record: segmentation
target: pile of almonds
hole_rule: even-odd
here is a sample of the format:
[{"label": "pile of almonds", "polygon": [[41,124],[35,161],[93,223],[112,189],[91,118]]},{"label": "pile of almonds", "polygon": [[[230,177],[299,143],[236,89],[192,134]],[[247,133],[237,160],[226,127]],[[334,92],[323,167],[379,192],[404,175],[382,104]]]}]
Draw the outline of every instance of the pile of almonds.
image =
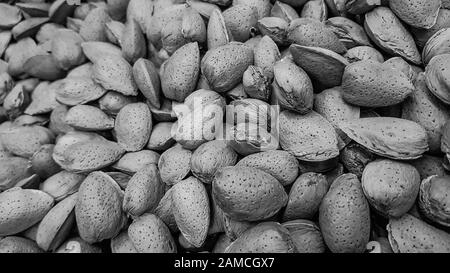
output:
[{"label": "pile of almonds", "polygon": [[[446,0],[121,0],[54,1],[33,0],[0,2],[0,252],[141,253],[207,252],[220,253],[284,252],[319,253],[328,252],[385,253],[450,252],[450,128],[450,1]],[[218,116],[232,137],[221,139],[214,133]],[[249,119],[235,123],[231,117],[242,114]]]}]

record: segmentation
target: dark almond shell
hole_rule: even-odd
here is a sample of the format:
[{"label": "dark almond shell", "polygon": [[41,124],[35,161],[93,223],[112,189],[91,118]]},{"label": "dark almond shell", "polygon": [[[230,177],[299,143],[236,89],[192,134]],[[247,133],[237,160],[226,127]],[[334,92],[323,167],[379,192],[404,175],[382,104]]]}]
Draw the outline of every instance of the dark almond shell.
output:
[{"label": "dark almond shell", "polygon": [[345,68],[349,63],[344,57],[330,50],[317,47],[307,47],[294,44],[290,48],[290,53],[291,51],[295,63],[306,71],[310,77],[321,83],[325,88],[329,88],[341,85],[342,77]]}]

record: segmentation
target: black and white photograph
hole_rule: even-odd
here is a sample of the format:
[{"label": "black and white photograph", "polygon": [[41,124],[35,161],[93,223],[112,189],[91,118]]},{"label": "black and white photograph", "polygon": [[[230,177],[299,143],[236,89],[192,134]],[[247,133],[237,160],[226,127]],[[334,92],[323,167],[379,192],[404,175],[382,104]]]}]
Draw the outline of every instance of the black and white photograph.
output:
[{"label": "black and white photograph", "polygon": [[[367,263],[381,263],[381,257],[402,254],[450,253],[450,0],[19,0],[0,0],[0,253],[50,255],[79,253],[120,261],[116,254],[151,254],[141,258],[177,272],[271,272],[283,264],[316,258],[323,263],[349,254],[347,262],[368,257]],[[11,255],[0,255],[1,264],[8,261]],[[82,264],[80,257],[72,261]]]}]

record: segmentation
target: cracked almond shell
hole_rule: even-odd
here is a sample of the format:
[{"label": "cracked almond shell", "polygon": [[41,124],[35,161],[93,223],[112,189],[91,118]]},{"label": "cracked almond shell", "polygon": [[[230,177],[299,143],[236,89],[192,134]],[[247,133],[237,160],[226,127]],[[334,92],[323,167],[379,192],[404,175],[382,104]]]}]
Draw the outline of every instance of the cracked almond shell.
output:
[{"label": "cracked almond shell", "polygon": [[290,51],[292,54],[294,62],[308,73],[311,78],[316,80],[326,88],[329,88],[341,85],[342,79],[345,67],[349,64],[345,58],[333,51],[317,47],[307,47],[294,44],[290,46]]}]

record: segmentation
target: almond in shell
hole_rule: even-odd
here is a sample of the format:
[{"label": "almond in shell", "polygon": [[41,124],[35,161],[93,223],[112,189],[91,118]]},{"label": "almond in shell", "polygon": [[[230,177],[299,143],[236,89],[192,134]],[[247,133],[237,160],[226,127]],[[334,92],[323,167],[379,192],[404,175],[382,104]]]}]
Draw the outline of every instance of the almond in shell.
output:
[{"label": "almond in shell", "polygon": [[160,155],[154,151],[146,150],[142,150],[137,152],[130,152],[125,154],[121,157],[119,161],[112,165],[113,168],[126,173],[133,174],[144,168],[148,165],[154,164],[154,165],[158,164],[158,159],[159,161]]},{"label": "almond in shell", "polygon": [[181,102],[191,93],[194,91],[198,80],[200,69],[200,53],[197,43],[189,43],[178,49],[166,62],[161,69],[161,85],[163,94],[166,98]]},{"label": "almond in shell", "polygon": [[43,182],[39,185],[39,189],[44,192],[45,192],[54,198],[57,203],[62,200],[76,192],[77,192],[79,187],[84,180],[85,176],[81,174],[77,174],[66,171],[61,171],[48,178]]},{"label": "almond in shell", "polygon": [[429,148],[428,143],[428,137],[424,128],[420,125],[412,121],[397,118],[385,117],[376,117],[372,118],[362,118],[340,123],[339,128],[349,137],[375,154],[393,159],[402,160],[407,160],[420,158]]},{"label": "almond in shell", "polygon": [[450,251],[450,235],[446,232],[428,224],[425,222],[411,215],[407,214],[398,219],[392,218],[387,226],[388,237],[394,253],[446,253]]},{"label": "almond in shell", "polygon": [[401,22],[389,8],[385,7],[378,7],[373,10],[365,14],[365,21],[364,26],[367,33],[371,40],[388,54],[399,56],[415,64],[421,64],[421,59],[420,54],[415,44],[412,36],[402,24]]},{"label": "almond in shell", "polygon": [[191,177],[178,183],[173,187],[172,198],[173,205],[172,210],[177,225],[186,240],[195,247],[199,247],[202,246],[206,239],[207,234],[210,221],[210,217],[209,198],[205,186],[200,181],[193,177]]},{"label": "almond in shell", "polygon": [[271,175],[275,178],[284,186],[290,185],[294,182],[297,177],[299,173],[299,168],[298,163],[295,157],[285,151],[278,150],[276,151],[271,151],[258,153],[246,156],[237,163],[236,166],[251,167],[259,169]]},{"label": "almond in shell", "polygon": [[381,214],[386,217],[390,217],[399,218],[409,211],[414,204],[419,192],[420,182],[420,176],[418,171],[411,165],[406,163],[393,161],[393,160],[383,159],[385,160],[377,160],[368,164],[365,168],[361,180],[364,193],[370,204]]},{"label": "almond in shell", "polygon": [[319,162],[328,160],[338,156],[339,152],[337,144],[337,135],[333,126],[323,117],[319,114],[313,111],[305,115],[300,115],[290,111],[284,111],[280,113],[280,144],[283,149],[294,155],[297,159],[308,162]]},{"label": "almond in shell", "polygon": [[177,251],[175,243],[173,238],[168,228],[160,218],[152,214],[145,214],[132,222],[128,229],[128,235],[136,249],[140,253],[176,253]]},{"label": "almond in shell", "polygon": [[425,76],[426,84],[431,93],[439,99],[446,104],[450,104],[450,94],[448,91],[449,80],[448,75],[450,71],[448,68],[448,60],[450,60],[450,54],[441,54],[443,55],[438,55],[431,59],[429,63],[425,69]]},{"label": "almond in shell", "polygon": [[289,26],[288,33],[288,38],[290,42],[303,46],[310,47],[319,47],[333,51],[339,54],[342,54],[346,52],[346,49],[344,45],[339,39],[337,35],[323,23],[319,21],[313,19],[305,18],[300,18],[291,22]]},{"label": "almond in shell", "polygon": [[148,143],[147,146],[148,149],[156,151],[164,151],[172,147],[175,142],[176,141],[172,138],[171,131],[173,124],[174,123],[168,122],[159,122],[154,126]]},{"label": "almond in shell", "polygon": [[173,185],[184,179],[190,171],[190,166],[191,162],[192,152],[184,148],[180,145],[176,145],[162,153],[158,163],[158,167],[160,171],[161,177],[163,182],[169,185]]},{"label": "almond in shell", "polygon": [[101,85],[106,89],[116,91],[124,95],[129,96],[137,96],[137,86],[134,80],[133,75],[132,68],[130,64],[123,58],[119,56],[106,54],[100,57],[94,62],[93,71],[93,76],[94,80]]},{"label": "almond in shell", "polygon": [[311,78],[317,81],[325,88],[330,88],[341,85],[343,72],[345,68],[349,63],[344,57],[330,50],[317,47],[307,47],[294,44],[290,46],[290,51],[293,57],[294,62],[300,67],[306,71]]},{"label": "almond in shell", "polygon": [[152,116],[149,107],[144,103],[133,103],[125,106],[121,109],[116,118],[114,129],[115,135],[119,144],[127,151],[139,151],[147,144],[152,130]]},{"label": "almond in shell", "polygon": [[62,244],[69,234],[75,222],[75,216],[74,211],[75,205],[77,201],[77,193],[76,193],[69,196],[54,206],[46,215],[39,224],[36,236],[36,241],[40,248],[46,251],[54,251]]},{"label": "almond in shell", "polygon": [[53,37],[52,42],[52,54],[56,61],[59,67],[65,70],[68,70],[73,67],[84,63],[85,59],[81,46],[83,40],[79,34],[73,31],[69,30],[59,30],[57,34]]},{"label": "almond in shell", "polygon": [[344,174],[336,179],[331,186],[328,192],[325,196],[320,206],[319,213],[319,224],[326,244],[331,251],[335,253],[352,253],[357,252],[361,253],[365,251],[366,246],[369,241],[370,231],[370,216],[369,205],[364,196],[360,181],[354,174]]},{"label": "almond in shell", "polygon": [[226,248],[225,253],[295,253],[297,250],[288,230],[277,222],[265,222],[259,224],[252,228],[246,231],[238,238]]},{"label": "almond in shell", "polygon": [[363,61],[354,63],[346,67],[343,77],[342,82],[343,98],[348,102],[355,105],[367,107],[379,107],[395,105],[401,102],[414,91],[414,86],[410,79],[403,72],[393,68],[389,65],[371,61]]},{"label": "almond in shell", "polygon": [[426,80],[424,74],[421,72],[415,82],[415,89],[411,96],[405,100],[402,110],[402,117],[409,120],[416,122],[423,126],[427,133],[430,152],[436,153],[440,153],[440,148],[442,132],[442,128],[450,117],[450,113],[445,105],[439,100],[431,94],[426,85]]},{"label": "almond in shell", "polygon": [[2,142],[3,146],[10,152],[16,155],[23,157],[30,157],[37,151],[38,151],[41,145],[48,144],[52,143],[54,140],[54,136],[52,132],[46,128],[41,126],[20,126],[11,128],[7,131],[1,133],[0,135]]},{"label": "almond in shell", "polygon": [[86,41],[107,41],[107,38],[105,28],[105,24],[112,20],[108,14],[105,8],[95,8],[89,12],[85,19],[84,19],[79,32],[82,38]]},{"label": "almond in shell", "polygon": [[12,235],[23,231],[27,229],[40,221],[52,207],[54,203],[53,197],[39,190],[35,190],[16,188],[12,188],[4,192],[0,193],[0,202],[2,209],[0,216],[0,236]]},{"label": "almond in shell", "polygon": [[161,180],[159,172],[155,164],[146,165],[146,166],[134,174],[129,181],[125,190],[123,205],[123,211],[129,215],[135,217],[139,216],[147,212],[152,212],[156,208],[164,194],[164,184]]},{"label": "almond in shell", "polygon": [[249,39],[252,32],[256,27],[258,19],[258,12],[256,8],[245,4],[239,5],[234,5],[223,12],[223,16],[225,23],[227,27],[230,31],[234,39],[239,42],[244,42]]},{"label": "almond in shell", "polygon": [[304,173],[298,177],[292,186],[289,193],[289,199],[283,215],[283,220],[288,221],[298,219],[312,219],[318,211],[321,203],[328,190],[329,185],[325,175],[316,173]]},{"label": "almond in shell", "polygon": [[103,172],[91,172],[86,178],[80,186],[77,199],[75,206],[75,212],[77,227],[81,238],[89,243],[94,243],[115,237],[121,229],[124,223],[124,216],[122,210],[122,198],[121,194],[117,188],[118,186],[114,180]]},{"label": "almond in shell", "polygon": [[226,142],[221,140],[214,140],[203,144],[195,150],[192,155],[191,162],[191,169],[194,176],[198,178],[201,182],[206,183],[211,183],[214,176],[217,171],[221,168],[227,166],[232,166],[236,164],[237,158],[237,154],[232,148],[228,146]]},{"label": "almond in shell", "polygon": [[66,115],[65,119],[65,123],[71,126],[76,129],[80,130],[89,131],[94,131],[109,130],[114,128],[114,119],[110,117],[105,113],[98,108],[93,106],[87,105],[78,105],[69,109]]},{"label": "almond in shell", "polygon": [[258,169],[249,167],[225,167],[216,172],[212,185],[212,192],[217,205],[223,210],[225,214],[235,220],[254,221],[266,219],[276,214],[287,202],[287,195],[282,185],[274,177],[267,173]]},{"label": "almond in shell", "polygon": [[396,1],[389,1],[389,7],[401,20],[409,25],[414,27],[428,29],[434,26],[436,22],[439,10],[441,7],[441,1],[439,0],[422,1],[418,0],[398,0]]},{"label": "almond in shell", "polygon": [[213,90],[217,92],[225,92],[230,90],[241,82],[244,73],[250,65],[252,65],[254,60],[253,51],[248,47],[239,43],[230,43],[230,44],[219,47],[208,51],[203,58],[201,62],[201,70]]}]

